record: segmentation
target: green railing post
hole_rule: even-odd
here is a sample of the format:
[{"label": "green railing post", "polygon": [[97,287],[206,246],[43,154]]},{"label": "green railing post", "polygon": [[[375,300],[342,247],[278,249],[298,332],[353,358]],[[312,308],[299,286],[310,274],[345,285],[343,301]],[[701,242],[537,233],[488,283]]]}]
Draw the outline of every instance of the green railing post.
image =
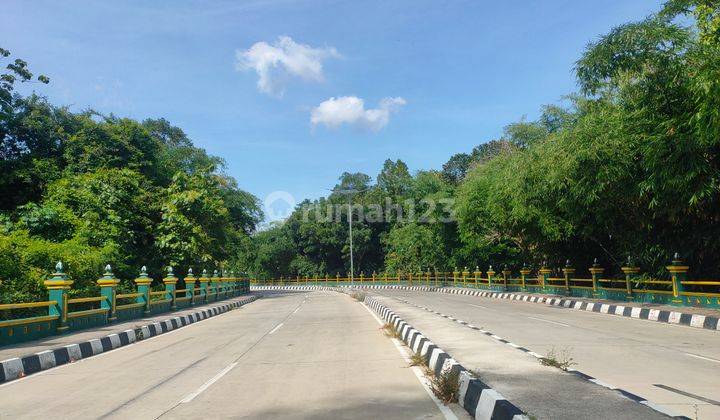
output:
[{"label": "green railing post", "polygon": [[200,289],[200,293],[201,299],[203,303],[208,303],[208,287],[210,280],[207,274],[207,270],[204,268],[198,281]]},{"label": "green railing post", "polygon": [[453,272],[453,287],[457,287],[457,280],[460,273],[459,272],[457,267],[455,267],[455,269]]},{"label": "green railing post", "polygon": [[504,291],[508,291],[508,280],[511,275],[512,271],[509,269],[507,265],[505,265],[503,271],[502,269],[503,281],[503,287]]},{"label": "green railing post", "polygon": [[178,279],[173,272],[173,267],[169,266],[167,269],[167,276],[163,280],[165,287],[165,299],[171,298],[171,305],[170,310],[177,310],[176,304],[175,295],[176,286]]},{"label": "green railing post", "polygon": [[220,295],[219,295],[221,287],[221,278],[217,269],[213,271],[212,282],[211,284],[214,288],[214,300],[216,301],[220,299]]},{"label": "green railing post", "polygon": [[552,270],[547,267],[547,262],[543,262],[542,266],[538,271],[538,281],[541,287],[543,292],[545,291],[547,282]]},{"label": "green railing post", "polygon": [[634,299],[632,284],[634,277],[636,277],[640,270],[640,269],[633,264],[630,256],[628,256],[626,264],[621,269],[625,275],[626,289],[626,300],[630,301]]},{"label": "green railing post", "polygon": [[105,274],[99,279],[97,281],[98,286],[100,286],[100,295],[105,298],[101,302],[101,309],[107,309],[107,321],[112,322],[117,319],[116,312],[116,288],[119,280],[115,278],[110,265],[108,263],[105,267]]},{"label": "green railing post", "polygon": [[467,287],[467,279],[470,273],[467,267],[464,267],[464,269],[461,275],[462,275],[462,279],[463,287]]},{"label": "green railing post", "polygon": [[195,283],[198,278],[194,277],[192,268],[189,268],[186,276],[184,279],[186,292],[185,296],[190,298],[189,303],[190,307],[194,305],[194,295]]},{"label": "green railing post", "polygon": [[48,315],[53,316],[58,315],[57,329],[58,333],[66,332],[69,328],[67,321],[67,291],[73,283],[64,272],[62,262],[58,261],[55,267],[55,271],[48,280],[44,280],[44,284],[48,291],[48,300],[57,303],[48,307]]},{"label": "green railing post", "polygon": [[138,293],[142,293],[142,296],[138,296],[136,299],[136,303],[144,303],[144,308],[143,312],[146,315],[150,314],[150,297],[149,293],[152,280],[148,275],[146,266],[142,266],[140,272],[139,277],[134,280],[136,284]]},{"label": "green railing post", "polygon": [[591,274],[592,279],[593,297],[602,297],[602,291],[599,284],[599,279],[601,278],[604,271],[604,267],[603,269],[598,262],[597,258],[595,258],[592,267],[588,269]]},{"label": "green railing post", "polygon": [[482,273],[479,268],[479,266],[476,266],[474,273],[473,271],[474,280],[474,284],[475,288],[478,288],[479,282],[480,277],[481,279]]},{"label": "green railing post", "polygon": [[689,269],[689,266],[683,264],[683,261],[680,257],[679,253],[675,252],[671,265],[666,267],[671,274],[673,293],[673,297],[671,301],[672,305],[683,305],[683,300],[682,293],[684,289],[682,282],[686,280]]},{"label": "green railing post", "polygon": [[528,268],[526,264],[523,264],[523,266],[520,270],[521,278],[521,286],[520,284],[521,291],[525,291],[527,290],[526,285],[527,276],[531,274],[531,271],[529,267]]},{"label": "green railing post", "polygon": [[566,262],[565,266],[563,269],[564,278],[565,294],[569,296],[571,293],[570,284],[570,280],[572,276],[575,272],[576,270],[572,267],[569,258]]},{"label": "green railing post", "polygon": [[490,290],[492,290],[492,284],[493,276],[497,273],[493,270],[492,265],[490,265],[488,271],[487,270],[488,288]]}]

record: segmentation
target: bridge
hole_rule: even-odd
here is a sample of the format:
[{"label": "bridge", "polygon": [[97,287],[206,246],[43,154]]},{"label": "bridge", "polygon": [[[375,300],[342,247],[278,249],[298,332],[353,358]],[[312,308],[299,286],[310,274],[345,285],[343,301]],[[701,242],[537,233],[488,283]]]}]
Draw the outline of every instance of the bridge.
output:
[{"label": "bridge", "polygon": [[[60,263],[46,282],[48,301],[0,305],[10,316],[0,322],[0,415],[7,417],[139,418],[236,417],[259,418],[573,418],[720,418],[720,391],[717,374],[720,364],[720,342],[716,294],[688,290],[679,261],[669,267],[673,276],[658,294],[637,283],[628,269],[626,279],[602,279],[597,266],[588,279],[577,279],[569,266],[560,279],[541,269],[535,276],[522,270],[516,279],[512,273],[456,271],[351,277],[330,276],[259,281],[227,272],[177,275],[171,267],[155,291],[145,269],[139,273],[134,293],[116,293],[117,281],[110,266],[98,281],[101,296],[69,297],[72,284]],[[702,305],[687,305],[699,297]]]}]

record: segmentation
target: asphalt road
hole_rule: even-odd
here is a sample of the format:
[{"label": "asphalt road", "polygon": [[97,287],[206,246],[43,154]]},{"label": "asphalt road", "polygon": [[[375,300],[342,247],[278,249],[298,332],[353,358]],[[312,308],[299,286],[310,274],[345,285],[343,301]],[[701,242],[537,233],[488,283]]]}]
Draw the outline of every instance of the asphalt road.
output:
[{"label": "asphalt road", "polygon": [[438,293],[399,291],[381,291],[376,294],[403,299],[471,323],[539,354],[546,355],[554,348],[556,352],[567,351],[577,364],[573,368],[614,386],[636,394],[679,414],[701,419],[720,419],[720,332],[658,323],[537,304],[497,299]]},{"label": "asphalt road", "polygon": [[327,291],[271,295],[237,310],[130,346],[34,375],[0,386],[0,418],[123,418],[144,419],[167,418],[369,418],[396,419],[416,418],[431,419],[456,418],[446,407],[441,411],[391,341],[383,335],[377,322],[364,306],[345,295]]}]

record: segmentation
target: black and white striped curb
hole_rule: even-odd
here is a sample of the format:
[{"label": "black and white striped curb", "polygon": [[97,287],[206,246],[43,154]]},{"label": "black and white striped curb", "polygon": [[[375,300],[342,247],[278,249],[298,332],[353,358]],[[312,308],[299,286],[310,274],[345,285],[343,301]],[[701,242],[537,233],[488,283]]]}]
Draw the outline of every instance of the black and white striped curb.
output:
[{"label": "black and white striped curb", "polygon": [[[649,401],[642,397],[622,389],[606,383],[584,373],[574,369],[567,369],[566,371],[595,384],[611,390],[616,391],[625,397],[633,401],[644,405],[667,416],[680,420],[692,420],[684,416],[678,416],[658,405]],[[402,299],[393,297],[393,299],[453,321],[466,327],[475,330],[496,340],[528,354],[540,360],[544,358],[544,356],[519,345],[513,343],[488,331],[447,314],[441,313],[430,308]]]},{"label": "black and white striped curb", "polygon": [[94,339],[16,358],[0,361],[0,383],[11,381],[31,374],[90,357],[174,330],[223,313],[256,300],[258,296],[246,296],[230,302],[188,314],[153,323],[118,333],[111,334],[98,339]]},{"label": "black and white striped curb", "polygon": [[719,317],[673,311],[603,303],[557,297],[551,297],[523,294],[485,291],[463,288],[443,288],[436,290],[443,293],[457,294],[536,303],[543,303],[549,305],[604,314],[615,315],[646,320],[713,330],[720,330]]},{"label": "black and white striped curb", "polygon": [[413,351],[422,355],[428,367],[436,376],[444,372],[456,372],[459,376],[459,389],[458,402],[474,418],[480,420],[501,420],[510,419],[515,420],[528,419],[520,409],[506,399],[502,395],[474,376],[448,354],[428,339],[419,331],[409,325],[405,321],[375,299],[369,296],[365,298],[365,303],[398,331],[402,339]]}]

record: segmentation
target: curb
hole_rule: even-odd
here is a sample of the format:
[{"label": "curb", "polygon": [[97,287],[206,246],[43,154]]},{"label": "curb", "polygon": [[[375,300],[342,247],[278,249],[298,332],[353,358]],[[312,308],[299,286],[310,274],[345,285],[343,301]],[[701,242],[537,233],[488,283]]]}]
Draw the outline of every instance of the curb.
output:
[{"label": "curb", "polygon": [[[666,310],[654,309],[614,304],[610,304],[581,300],[513,293],[484,291],[472,289],[461,288],[426,286],[376,285],[357,285],[352,288],[371,289],[391,289],[417,291],[430,291],[442,293],[455,294],[510,300],[534,303],[543,303],[549,305],[610,315],[620,316],[669,324],[686,326],[714,331],[720,331],[720,317]],[[338,290],[338,287],[308,286],[252,286],[250,290]]]},{"label": "curb", "polygon": [[419,331],[413,328],[393,312],[373,298],[368,296],[364,302],[385,320],[393,325],[400,334],[403,341],[415,352],[424,356],[428,367],[437,375],[445,371],[452,371],[459,373],[459,389],[458,402],[475,420],[522,420],[528,418],[520,409],[479,379],[475,377],[447,353],[428,339]]},{"label": "curb", "polygon": [[[567,369],[566,372],[573,374],[596,385],[619,393],[624,397],[629,399],[637,403],[647,406],[657,412],[669,417],[680,420],[692,420],[685,416],[677,415],[651,402],[645,398],[601,381],[593,377],[575,369]],[[451,315],[438,312],[430,308],[418,305],[412,302],[398,298],[392,298],[404,303],[442,317],[476,331],[498,341],[518,350],[526,353],[538,359],[542,359],[543,356],[527,348],[518,345],[479,327],[470,324]]]},{"label": "curb", "polygon": [[205,309],[185,315],[173,317],[168,319],[121,332],[107,335],[98,339],[94,339],[16,358],[0,361],[0,383],[8,382],[28,375],[87,358],[177,329],[223,313],[256,300],[258,296],[246,296],[235,301]]},{"label": "curb", "polygon": [[551,306],[558,306],[573,309],[645,320],[711,330],[720,330],[720,321],[719,317],[665,310],[654,309],[614,304],[610,304],[581,300],[510,293],[482,291],[460,288],[444,288],[438,290],[443,293],[456,294],[503,299],[535,303],[544,303]]}]

